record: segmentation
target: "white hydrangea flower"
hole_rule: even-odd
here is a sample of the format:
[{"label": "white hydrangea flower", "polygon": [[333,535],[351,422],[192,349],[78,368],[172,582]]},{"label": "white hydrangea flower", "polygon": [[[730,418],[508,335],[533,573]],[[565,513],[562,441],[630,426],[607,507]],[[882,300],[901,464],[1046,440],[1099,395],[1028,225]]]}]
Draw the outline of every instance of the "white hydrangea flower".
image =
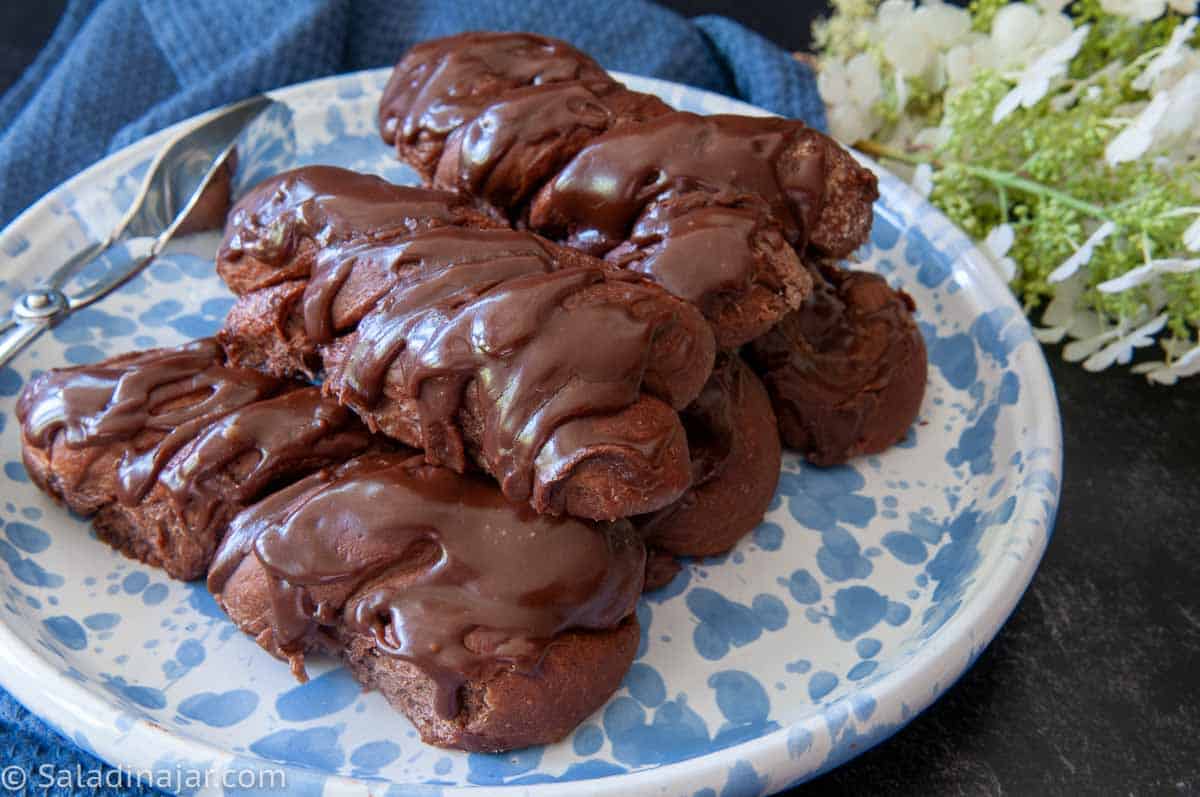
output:
[{"label": "white hydrangea flower", "polygon": [[845,74],[847,79],[850,96],[853,102],[861,107],[869,109],[882,99],[883,95],[882,77],[874,58],[866,53],[860,53],[850,60],[845,67]]},{"label": "white hydrangea flower", "polygon": [[1010,67],[1020,62],[1022,52],[1032,44],[1037,34],[1040,15],[1034,6],[1023,3],[1011,3],[1000,8],[994,17],[991,29],[991,38],[1003,66]]},{"label": "white hydrangea flower", "polygon": [[880,4],[876,14],[876,20],[881,29],[885,30],[899,23],[908,21],[915,9],[912,0],[885,0]]},{"label": "white hydrangea flower", "polygon": [[1200,251],[1200,215],[1189,226],[1185,231],[1183,237],[1184,244],[1187,249],[1194,252]]},{"label": "white hydrangea flower", "polygon": [[834,138],[849,145],[853,144],[858,141],[870,138],[875,129],[867,113],[857,105],[852,103],[832,105],[827,111],[827,115],[830,131]]},{"label": "white hydrangea flower", "polygon": [[1106,369],[1115,363],[1125,365],[1131,361],[1134,349],[1147,347],[1154,344],[1156,334],[1162,330],[1169,316],[1164,312],[1152,320],[1106,346],[1086,359],[1083,364],[1084,369],[1093,372]]},{"label": "white hydrangea flower", "polygon": [[[894,75],[894,86],[896,94],[896,99],[897,107],[902,109],[907,105],[908,95],[908,87],[907,82],[898,71]],[[901,121],[908,121],[908,117],[904,117]]]},{"label": "white hydrangea flower", "polygon": [[1023,72],[1016,87],[1000,101],[994,110],[992,119],[993,123],[998,123],[1019,107],[1031,108],[1045,96],[1049,89],[1051,81],[1066,73],[1069,63],[1080,50],[1090,30],[1090,25],[1082,25],[1063,41],[1046,51]]},{"label": "white hydrangea flower", "polygon": [[1039,52],[1064,40],[1073,32],[1074,26],[1071,20],[1067,15],[1060,13],[1044,13],[1040,17],[1033,45],[1035,51]]},{"label": "white hydrangea flower", "polygon": [[827,59],[822,64],[817,77],[818,90],[828,109],[828,118],[830,129],[835,138],[849,143],[868,138],[878,129],[880,121],[873,108],[883,95],[882,80],[873,57],[866,54],[859,54],[846,63],[834,58]]},{"label": "white hydrangea flower", "polygon": [[944,145],[950,137],[950,130],[944,127],[929,127],[919,130],[912,138],[912,142],[915,147],[930,150],[936,149]]},{"label": "white hydrangea flower", "polygon": [[1015,241],[1015,232],[1011,225],[1002,223],[991,230],[983,242],[983,250],[987,253],[996,272],[1005,283],[1011,282],[1017,271],[1017,266],[1014,260],[1006,255]]},{"label": "white hydrangea flower", "polygon": [[1147,22],[1157,19],[1166,11],[1166,0],[1100,0],[1101,8],[1108,13],[1124,17],[1137,22]]},{"label": "white hydrangea flower", "polygon": [[1196,346],[1177,358],[1169,365],[1163,361],[1145,362],[1134,366],[1132,370],[1136,373],[1146,374],[1148,381],[1168,386],[1176,384],[1179,379],[1200,374],[1200,346]]},{"label": "white hydrangea flower", "polygon": [[893,67],[899,75],[908,78],[922,78],[934,82],[936,91],[942,76],[935,68],[939,65],[941,52],[971,33],[971,16],[966,10],[945,4],[939,0],[932,0],[915,7],[910,3],[899,0],[888,0],[879,7],[876,18],[876,25],[881,34],[879,43],[884,61]]},{"label": "white hydrangea flower", "polygon": [[841,60],[834,58],[826,58],[821,61],[820,68],[817,75],[817,86],[819,93],[826,104],[832,105],[846,102],[850,100],[849,79],[845,65]]},{"label": "white hydrangea flower", "polygon": [[915,169],[912,178],[911,184],[916,191],[924,197],[929,197],[933,187],[933,176],[932,167],[927,163],[920,163]]},{"label": "white hydrangea flower", "polygon": [[1047,344],[1058,344],[1065,338],[1067,331],[1066,327],[1034,327],[1034,335],[1039,342]]},{"label": "white hydrangea flower", "polygon": [[882,44],[882,53],[885,60],[894,67],[899,75],[912,78],[921,76],[927,72],[934,62],[935,48],[924,30],[909,22],[890,28]]},{"label": "white hydrangea flower", "polygon": [[1063,359],[1069,362],[1078,362],[1087,358],[1100,349],[1107,343],[1121,334],[1121,328],[1113,328],[1073,341],[1065,346],[1062,353]]},{"label": "white hydrangea flower", "polygon": [[[1188,74],[1163,93],[1169,97],[1165,101],[1169,109],[1155,127],[1155,146],[1174,145],[1191,140],[1195,141],[1200,133],[1196,128],[1200,121],[1200,68]],[[1185,159],[1188,155],[1179,151],[1173,154]]]},{"label": "white hydrangea flower", "polygon": [[[1086,286],[1081,274],[1077,274],[1062,283],[1046,306],[1042,314],[1041,321],[1044,326],[1035,328],[1035,334],[1040,341],[1048,343],[1059,343],[1069,332],[1074,337],[1084,337],[1095,332],[1094,325],[1089,323],[1086,316],[1089,311],[1078,307],[1078,301]],[[1087,329],[1086,333],[1080,329]]]},{"label": "white hydrangea flower", "polygon": [[1170,107],[1170,93],[1166,91],[1157,93],[1148,105],[1116,136],[1108,144],[1105,151],[1105,158],[1110,165],[1115,166],[1123,162],[1136,160],[1149,151],[1155,140],[1156,131]]},{"label": "white hydrangea flower", "polygon": [[1090,262],[1093,253],[1096,246],[1112,234],[1116,228],[1112,222],[1106,222],[1093,232],[1080,248],[1064,261],[1061,265],[1048,275],[1048,282],[1054,283],[1061,282],[1072,276],[1084,265]]},{"label": "white hydrangea flower", "polygon": [[1193,37],[1200,19],[1192,17],[1175,27],[1170,39],[1157,56],[1153,58],[1143,71],[1132,83],[1133,88],[1143,92],[1149,90],[1157,78],[1182,63],[1188,50],[1187,43]]},{"label": "white hydrangea flower", "polygon": [[962,39],[971,32],[971,17],[967,10],[943,3],[938,0],[922,3],[913,16],[913,22],[935,46],[941,49]]},{"label": "white hydrangea flower", "polygon": [[1174,11],[1182,15],[1189,16],[1194,15],[1197,10],[1197,0],[1168,0],[1169,7]]},{"label": "white hydrangea flower", "polygon": [[1143,265],[1133,269],[1120,276],[1101,283],[1097,286],[1098,290],[1104,293],[1119,293],[1150,281],[1161,274],[1182,274],[1200,270],[1200,259],[1165,258],[1150,260]]},{"label": "white hydrangea flower", "polygon": [[979,70],[992,69],[999,66],[997,52],[991,38],[982,34],[974,33],[948,50],[943,57],[943,67],[949,87],[965,87]]}]

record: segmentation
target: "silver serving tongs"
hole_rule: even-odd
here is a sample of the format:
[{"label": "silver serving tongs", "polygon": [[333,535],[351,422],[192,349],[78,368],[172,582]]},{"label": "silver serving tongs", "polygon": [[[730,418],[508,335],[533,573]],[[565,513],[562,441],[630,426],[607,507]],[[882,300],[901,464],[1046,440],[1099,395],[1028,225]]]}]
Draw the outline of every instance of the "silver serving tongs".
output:
[{"label": "silver serving tongs", "polygon": [[[0,323],[0,366],[4,365],[41,333],[75,311],[98,301],[144,269],[167,245],[186,220],[221,169],[244,128],[276,101],[260,95],[221,109],[213,117],[173,138],[154,159],[130,208],[105,240],[89,245],[16,300],[9,320]],[[64,291],[72,278],[94,268],[100,272],[96,279],[69,294]]]}]

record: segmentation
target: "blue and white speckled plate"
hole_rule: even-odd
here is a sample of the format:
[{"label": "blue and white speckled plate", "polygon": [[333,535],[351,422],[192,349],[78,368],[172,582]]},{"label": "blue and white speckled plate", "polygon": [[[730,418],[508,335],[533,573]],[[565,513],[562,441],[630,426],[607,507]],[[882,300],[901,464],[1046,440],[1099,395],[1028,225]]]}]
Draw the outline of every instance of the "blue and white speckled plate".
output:
[{"label": "blue and white speckled plate", "polygon": [[[21,465],[14,405],[22,383],[38,370],[210,334],[233,302],[212,270],[215,234],[187,238],[116,295],[73,316],[0,372],[0,683],[63,734],[112,763],[153,775],[155,782],[183,792],[233,792],[255,780],[253,771],[280,770],[294,794],[476,794],[489,789],[525,795],[755,795],[779,790],[836,766],[897,731],[949,687],[991,640],[1029,582],[1049,537],[1057,501],[1061,461],[1058,408],[1045,362],[1015,301],[966,238],[899,180],[881,172],[882,198],[862,264],[912,293],[930,353],[930,383],[919,423],[900,447],[845,467],[816,470],[788,454],[774,506],[763,524],[730,555],[691,563],[668,588],[641,602],[643,643],[624,685],[611,701],[560,744],[503,755],[464,755],[422,746],[408,722],[375,694],[364,694],[334,662],[317,662],[305,687],[223,618],[201,584],[181,584],[114,553],[32,486]],[[242,151],[241,185],[279,169],[307,163],[334,163],[408,182],[414,175],[395,161],[374,132],[375,107],[386,69],[306,83],[276,93],[292,113],[263,127]],[[103,161],[51,193],[0,235],[0,293],[7,297],[115,223],[165,134],[158,134]],[[761,113],[733,100],[673,84],[628,76],[629,83],[690,111]]]}]

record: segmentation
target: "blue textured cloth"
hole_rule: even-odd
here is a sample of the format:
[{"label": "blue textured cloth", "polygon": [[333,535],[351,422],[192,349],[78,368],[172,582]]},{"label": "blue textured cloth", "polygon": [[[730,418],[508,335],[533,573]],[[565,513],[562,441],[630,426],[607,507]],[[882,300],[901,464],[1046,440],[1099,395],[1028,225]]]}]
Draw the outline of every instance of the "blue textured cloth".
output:
[{"label": "blue textured cloth", "polygon": [[[588,52],[609,68],[672,80],[739,97],[759,106],[824,127],[824,115],[810,70],[761,37],[722,17],[702,17],[692,21],[641,0],[296,0],[73,0],[43,53],[0,101],[0,227],[60,182],[109,153],[178,120],[261,91],[327,75],[391,64],[416,41],[471,29],[528,30],[564,38]],[[0,689],[0,759],[6,764],[97,767],[98,761],[56,735]]]}]

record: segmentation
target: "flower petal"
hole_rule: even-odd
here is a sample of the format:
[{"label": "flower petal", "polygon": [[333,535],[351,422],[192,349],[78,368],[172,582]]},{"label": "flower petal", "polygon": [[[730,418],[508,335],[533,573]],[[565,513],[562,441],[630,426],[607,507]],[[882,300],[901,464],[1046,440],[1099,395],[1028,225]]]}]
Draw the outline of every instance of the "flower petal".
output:
[{"label": "flower petal", "polygon": [[1170,92],[1163,91],[1158,93],[1129,125],[1110,141],[1105,151],[1105,158],[1110,165],[1115,166],[1120,163],[1135,160],[1145,154],[1154,143],[1154,134],[1170,106]]},{"label": "flower petal", "polygon": [[[1193,36],[1200,21],[1195,17],[1190,17],[1181,24],[1177,25],[1173,31],[1170,39],[1155,58],[1151,60],[1145,69],[1132,83],[1132,87],[1140,91],[1145,91],[1150,88],[1157,77],[1181,63],[1184,58],[1184,48]],[[1195,13],[1195,0],[1191,0],[1192,11],[1186,13]]]},{"label": "flower petal", "polygon": [[921,163],[915,168],[912,179],[912,185],[915,190],[924,197],[929,197],[933,187],[933,176],[932,167],[927,163]]},{"label": "flower petal", "polygon": [[1118,293],[1150,281],[1160,274],[1182,274],[1200,270],[1200,259],[1159,259],[1150,261],[1118,277],[1102,282],[1096,288],[1103,293]]},{"label": "flower petal", "polygon": [[1056,269],[1048,275],[1047,280],[1052,283],[1062,282],[1078,271],[1080,267],[1089,263],[1093,254],[1095,247],[1115,231],[1116,227],[1112,222],[1105,222],[1087,239],[1083,245]]},{"label": "flower petal", "polygon": [[1185,247],[1190,251],[1200,251],[1200,216],[1185,230],[1183,237]]},{"label": "flower petal", "polygon": [[1083,364],[1084,370],[1093,371],[1104,370],[1115,362],[1122,364],[1130,362],[1134,349],[1148,346],[1154,344],[1154,337],[1166,324],[1169,315],[1164,313],[1119,339],[1087,358]]},{"label": "flower petal", "polygon": [[1015,240],[1015,233],[1013,228],[1010,224],[1002,223],[993,228],[986,237],[984,245],[995,258],[1002,258],[1008,253]]}]

